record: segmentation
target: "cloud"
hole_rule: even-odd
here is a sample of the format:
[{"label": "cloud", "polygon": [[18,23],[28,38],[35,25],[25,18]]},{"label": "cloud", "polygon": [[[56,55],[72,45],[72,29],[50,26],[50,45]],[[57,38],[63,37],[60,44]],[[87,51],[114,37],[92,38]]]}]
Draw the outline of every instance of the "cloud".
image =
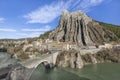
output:
[{"label": "cloud", "polygon": [[44,33],[42,32],[34,32],[29,35],[27,36],[30,37],[38,37],[42,34]]},{"label": "cloud", "polygon": [[47,5],[47,4],[38,8],[39,9],[34,10],[31,12],[25,15],[24,14],[24,18],[28,19],[27,20],[27,23],[49,23],[53,21],[59,16],[60,16],[61,12],[65,9],[70,10],[78,10],[80,9],[86,12],[86,10],[88,11],[91,7],[96,6],[100,4],[105,1],[106,1],[106,2],[110,0],[59,0],[57,1],[58,2],[54,1],[51,3]]},{"label": "cloud", "polygon": [[60,17],[61,12],[65,9],[68,9],[70,7],[73,0],[64,1],[62,0],[61,1],[50,3],[52,4],[41,6],[43,7],[40,7],[37,9],[25,15],[24,14],[24,18],[26,18],[28,20],[27,23],[49,23],[56,19],[59,15]]},{"label": "cloud", "polygon": [[32,32],[30,33],[17,33],[17,35],[22,37],[23,38],[34,37],[38,37],[45,32]]},{"label": "cloud", "polygon": [[51,30],[51,26],[47,25],[46,26],[39,28],[36,29],[30,28],[21,29],[22,32],[17,34],[20,36],[27,37],[37,37],[44,33],[44,32],[49,31]]},{"label": "cloud", "polygon": [[22,29],[22,31],[35,32],[43,32],[48,31],[52,28],[51,27],[47,25],[47,26],[41,28],[33,29],[29,28],[25,29]]},{"label": "cloud", "polygon": [[5,18],[0,17],[0,23],[4,23],[5,19]]},{"label": "cloud", "polygon": [[16,32],[16,30],[14,29],[2,28],[0,28],[0,31],[3,32]]},{"label": "cloud", "polygon": [[80,5],[77,6],[78,9],[80,7],[84,9],[89,8],[93,6],[94,6],[98,5],[104,1],[105,0],[85,0],[81,2]]},{"label": "cloud", "polygon": [[31,12],[31,13],[26,14],[28,15],[23,16],[28,20],[27,23],[48,23],[52,21],[57,17],[59,16],[62,11],[62,10],[67,8],[67,6],[62,6],[66,4],[62,1],[58,3],[53,3],[49,5],[46,5],[37,9],[36,10]]}]

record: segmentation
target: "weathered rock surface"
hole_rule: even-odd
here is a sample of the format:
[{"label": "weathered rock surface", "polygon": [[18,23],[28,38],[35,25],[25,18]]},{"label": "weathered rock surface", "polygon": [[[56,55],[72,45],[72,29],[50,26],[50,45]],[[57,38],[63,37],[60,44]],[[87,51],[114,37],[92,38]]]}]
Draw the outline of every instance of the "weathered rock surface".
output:
[{"label": "weathered rock surface", "polygon": [[31,75],[32,69],[28,69],[22,66],[17,66],[19,67],[16,67],[12,69],[11,70],[8,75],[6,80],[29,80],[29,79]]},{"label": "weathered rock surface", "polygon": [[58,55],[56,65],[59,67],[66,67],[77,68],[81,68],[85,65],[90,64],[102,63],[107,62],[112,62],[119,63],[120,61],[120,49],[118,48],[111,48],[113,49],[108,49],[102,50],[98,52],[95,54],[93,54],[89,53],[84,55],[80,55],[80,53],[73,50],[71,51],[64,51],[60,53],[62,54]]},{"label": "weathered rock surface", "polygon": [[91,64],[92,63],[93,64],[98,63],[111,62],[119,63],[120,61],[120,49],[118,48],[111,48],[113,49],[108,49],[102,50],[98,52],[95,54],[86,54],[81,56],[84,64]]},{"label": "weathered rock surface", "polygon": [[100,51],[96,54],[93,55],[96,59],[98,63],[105,62],[115,62],[119,63],[120,61],[120,48],[111,48],[113,49],[108,49]]},{"label": "weathered rock surface", "polygon": [[109,41],[116,37],[112,32],[108,31],[106,31],[103,27],[99,25],[99,23],[94,21],[93,19],[89,17],[84,13],[81,11],[73,12],[71,13],[65,10],[65,12],[64,10],[61,16],[60,22],[58,26],[55,30],[50,33],[49,38],[55,40],[55,41],[59,41],[68,42],[68,41],[77,43],[78,45],[82,47],[85,46],[93,45],[98,44],[103,44],[103,42]]},{"label": "weathered rock surface", "polygon": [[3,69],[0,69],[0,80],[29,80],[30,77],[33,69],[28,69],[19,64],[17,65],[12,65],[7,67]]},{"label": "weathered rock surface", "polygon": [[61,67],[65,67],[78,68],[82,68],[83,66],[83,62],[81,57],[79,53],[73,50],[69,51],[64,51],[60,53],[62,54],[58,55],[56,63],[57,66]]}]

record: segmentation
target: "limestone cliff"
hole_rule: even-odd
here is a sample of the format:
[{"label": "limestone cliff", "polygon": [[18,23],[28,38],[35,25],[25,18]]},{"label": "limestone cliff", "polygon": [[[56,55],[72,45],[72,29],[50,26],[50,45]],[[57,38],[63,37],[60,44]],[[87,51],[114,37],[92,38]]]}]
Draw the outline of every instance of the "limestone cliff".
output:
[{"label": "limestone cliff", "polygon": [[49,38],[55,40],[55,41],[70,42],[74,42],[78,44],[78,45],[82,47],[82,46],[86,46],[98,44],[103,44],[103,42],[111,41],[113,38],[117,38],[116,37],[113,33],[109,31],[104,29],[100,24],[99,26],[99,23],[94,21],[93,19],[89,17],[84,13],[82,11],[78,11],[74,12],[71,13],[65,10],[64,10],[61,16],[61,18],[58,26],[55,30],[50,33]]}]

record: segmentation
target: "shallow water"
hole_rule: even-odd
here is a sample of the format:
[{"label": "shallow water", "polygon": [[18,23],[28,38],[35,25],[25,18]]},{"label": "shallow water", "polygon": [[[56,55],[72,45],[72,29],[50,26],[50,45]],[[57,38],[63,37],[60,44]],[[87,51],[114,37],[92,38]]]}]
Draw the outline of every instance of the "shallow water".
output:
[{"label": "shallow water", "polygon": [[11,58],[11,55],[7,53],[3,52],[0,52],[0,68],[7,67],[9,65],[18,63],[17,62],[17,60],[13,58]]},{"label": "shallow water", "polygon": [[120,80],[120,64],[116,63],[102,63],[104,64],[100,64],[88,65],[81,69],[77,69],[65,68],[57,68],[50,70],[46,70],[43,65],[39,65],[33,73],[30,80]]}]

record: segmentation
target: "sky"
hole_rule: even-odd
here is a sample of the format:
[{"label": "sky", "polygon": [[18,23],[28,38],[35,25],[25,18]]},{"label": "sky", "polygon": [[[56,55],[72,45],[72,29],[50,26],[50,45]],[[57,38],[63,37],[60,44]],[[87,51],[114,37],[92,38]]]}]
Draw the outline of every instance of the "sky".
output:
[{"label": "sky", "polygon": [[0,0],[0,39],[14,39],[30,37],[37,37],[47,31],[55,29],[59,23],[60,16],[63,10],[67,10],[71,12],[79,10],[81,10],[87,14],[89,16],[98,21],[118,25],[120,25],[120,0]]}]

